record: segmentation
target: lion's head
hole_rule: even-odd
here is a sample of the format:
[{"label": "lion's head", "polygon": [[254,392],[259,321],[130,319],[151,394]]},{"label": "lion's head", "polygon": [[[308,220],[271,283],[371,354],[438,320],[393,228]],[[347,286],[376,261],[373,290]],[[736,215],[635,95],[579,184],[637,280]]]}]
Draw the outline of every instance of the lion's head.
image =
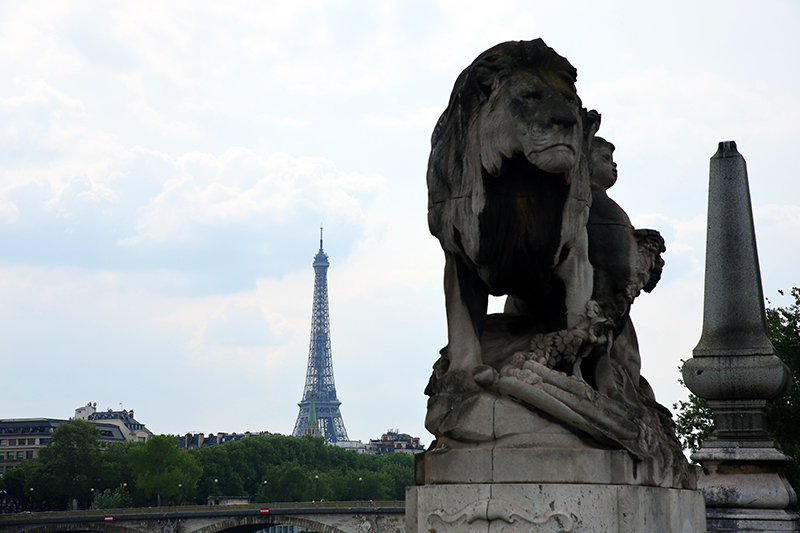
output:
[{"label": "lion's head", "polygon": [[[484,208],[484,179],[501,179],[510,161],[523,157],[538,170],[552,174],[562,174],[567,182],[572,182],[584,155],[588,137],[593,134],[599,124],[599,116],[596,112],[586,113],[575,89],[576,71],[568,61],[538,39],[533,41],[508,42],[497,45],[480,55],[457,79],[447,108],[439,120],[432,136],[432,149],[428,166],[429,218],[430,230],[442,240],[446,249],[459,246],[456,242],[460,237],[450,234],[453,220],[458,220],[461,233],[472,233],[456,211],[468,210],[477,216]],[[454,200],[470,198],[469,206],[445,206]],[[587,186],[581,194],[590,194]]]}]

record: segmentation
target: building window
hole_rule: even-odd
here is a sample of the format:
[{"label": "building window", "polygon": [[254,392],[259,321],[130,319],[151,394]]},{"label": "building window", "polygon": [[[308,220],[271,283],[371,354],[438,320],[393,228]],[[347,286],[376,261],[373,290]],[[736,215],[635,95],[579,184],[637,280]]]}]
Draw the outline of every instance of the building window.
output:
[{"label": "building window", "polygon": [[27,444],[30,445],[35,445],[36,443],[36,439],[34,438],[31,438],[27,439]]},{"label": "building window", "polygon": [[40,438],[39,440],[39,444],[43,446],[44,445],[45,445],[49,442],[49,438]]},{"label": "building window", "polygon": [[19,460],[23,460],[24,458],[24,453],[23,451],[20,451],[16,452],[16,459]]},{"label": "building window", "polygon": [[8,444],[8,439],[0,439],[0,446],[7,446]]},{"label": "building window", "polygon": [[34,452],[31,450],[25,452],[25,457],[27,460],[31,460],[34,459]]}]

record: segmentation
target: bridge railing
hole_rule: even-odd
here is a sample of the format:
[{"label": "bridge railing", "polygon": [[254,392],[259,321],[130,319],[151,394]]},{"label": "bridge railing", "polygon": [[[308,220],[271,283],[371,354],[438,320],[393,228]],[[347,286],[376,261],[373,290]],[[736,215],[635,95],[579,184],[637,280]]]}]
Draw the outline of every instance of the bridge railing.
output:
[{"label": "bridge railing", "polygon": [[38,518],[53,517],[102,516],[116,516],[138,514],[162,514],[219,511],[232,511],[245,510],[259,511],[264,508],[271,509],[313,509],[336,508],[405,508],[405,501],[327,501],[305,502],[284,502],[220,505],[211,506],[207,505],[191,505],[111,509],[96,509],[73,511],[55,511],[0,514],[0,521],[7,519],[17,519],[34,516]]}]

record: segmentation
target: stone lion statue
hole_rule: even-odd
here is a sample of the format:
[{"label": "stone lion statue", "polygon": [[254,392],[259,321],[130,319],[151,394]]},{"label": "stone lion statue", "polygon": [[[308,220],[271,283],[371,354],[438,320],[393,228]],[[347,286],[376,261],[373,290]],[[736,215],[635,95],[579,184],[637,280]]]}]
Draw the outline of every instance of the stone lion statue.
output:
[{"label": "stone lion statue", "polygon": [[592,267],[588,259],[587,224],[591,202],[591,189],[587,155],[589,142],[599,125],[599,114],[583,109],[575,88],[576,71],[568,61],[540,40],[502,43],[482,53],[457,79],[449,103],[434,129],[427,176],[429,194],[428,217],[430,232],[440,240],[445,254],[445,283],[449,364],[445,387],[470,389],[473,369],[487,362],[482,355],[481,337],[486,327],[488,295],[511,295],[506,308],[539,333],[570,329],[586,318],[586,307],[592,295]]},{"label": "stone lion statue", "polygon": [[[422,478],[434,483],[457,481],[473,460],[458,463],[459,450],[505,448],[537,450],[551,445],[595,450],[624,449],[630,454],[634,483],[692,488],[694,481],[675,435],[669,411],[656,403],[648,384],[639,374],[640,363],[635,334],[627,313],[638,292],[652,290],[660,275],[665,242],[655,230],[635,230],[623,210],[605,195],[606,182],[593,193],[592,169],[599,180],[616,178],[616,165],[591,148],[601,115],[583,107],[575,87],[577,72],[567,60],[539,40],[501,43],[478,56],[458,77],[447,107],[434,129],[427,175],[429,229],[440,242],[446,256],[444,277],[448,339],[425,393],[430,396],[425,426],[437,439],[425,456]],[[487,315],[488,295],[507,296],[504,313]],[[533,481],[536,474],[523,473],[514,481]]]}]

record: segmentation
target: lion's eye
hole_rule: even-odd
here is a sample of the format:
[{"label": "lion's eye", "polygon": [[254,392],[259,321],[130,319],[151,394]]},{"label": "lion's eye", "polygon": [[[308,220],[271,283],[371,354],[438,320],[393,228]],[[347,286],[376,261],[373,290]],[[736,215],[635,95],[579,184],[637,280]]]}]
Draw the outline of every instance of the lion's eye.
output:
[{"label": "lion's eye", "polygon": [[542,94],[543,93],[539,90],[533,89],[523,92],[521,96],[521,97],[526,100],[537,100],[541,98]]}]

